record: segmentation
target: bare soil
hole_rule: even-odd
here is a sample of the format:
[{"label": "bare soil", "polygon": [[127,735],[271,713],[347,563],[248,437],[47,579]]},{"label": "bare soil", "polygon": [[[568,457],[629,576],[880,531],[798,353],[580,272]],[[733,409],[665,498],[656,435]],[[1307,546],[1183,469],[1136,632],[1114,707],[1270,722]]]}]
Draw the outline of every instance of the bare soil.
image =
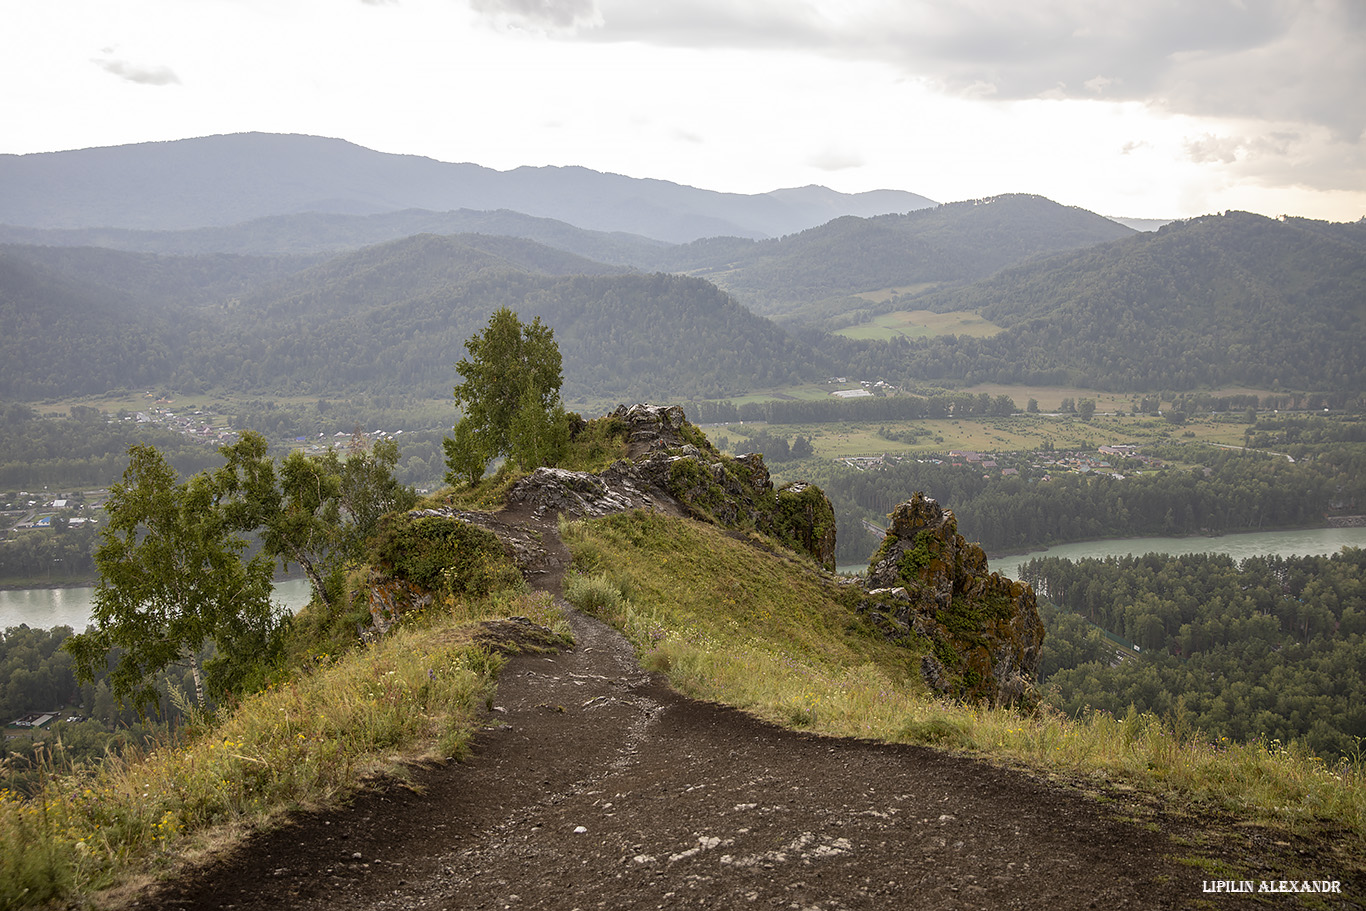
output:
[{"label": "bare soil", "polygon": [[[1053,780],[936,750],[807,735],[772,726],[730,708],[684,698],[639,668],[630,645],[614,630],[565,606],[577,645],[554,655],[519,655],[504,668],[494,705],[465,760],[412,768],[408,776],[365,791],[343,808],[298,814],[283,826],[260,833],[202,868],[149,888],[135,903],[143,909],[443,909],[634,909],[677,908],[890,909],[1153,909],[1266,907],[1251,896],[1206,894],[1203,881],[1230,878],[1287,879],[1294,868],[1336,879],[1331,842],[1293,843],[1205,814],[1172,811],[1131,789]],[[557,591],[566,558],[552,525],[538,529],[548,550],[535,583]],[[1216,875],[1190,862],[1197,855],[1233,871]],[[1329,899],[1327,908],[1359,907],[1349,899]]]}]

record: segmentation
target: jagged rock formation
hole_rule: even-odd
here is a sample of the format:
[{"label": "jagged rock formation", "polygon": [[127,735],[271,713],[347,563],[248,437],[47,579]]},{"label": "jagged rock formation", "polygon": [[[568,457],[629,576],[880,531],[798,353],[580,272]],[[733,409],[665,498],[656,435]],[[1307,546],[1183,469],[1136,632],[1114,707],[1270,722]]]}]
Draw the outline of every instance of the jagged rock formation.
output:
[{"label": "jagged rock formation", "polygon": [[720,454],[697,427],[687,422],[682,408],[639,404],[619,407],[607,418],[620,424],[617,431],[626,442],[630,459],[620,460],[598,475],[543,467],[515,484],[508,495],[509,506],[526,506],[538,517],[562,512],[574,517],[591,518],[635,508],[665,508],[733,529],[759,531],[813,557],[824,569],[834,568],[835,526],[833,508],[819,487],[801,482],[775,489],[761,454],[750,454],[731,459]]},{"label": "jagged rock formation", "polygon": [[1031,706],[1038,701],[1032,683],[1039,664],[1044,633],[1032,588],[989,571],[984,551],[958,534],[955,517],[932,499],[919,492],[894,510],[884,542],[870,563],[866,584],[868,592],[859,609],[893,639],[918,634],[929,640],[935,652],[922,661],[922,674],[933,689],[966,701]]}]

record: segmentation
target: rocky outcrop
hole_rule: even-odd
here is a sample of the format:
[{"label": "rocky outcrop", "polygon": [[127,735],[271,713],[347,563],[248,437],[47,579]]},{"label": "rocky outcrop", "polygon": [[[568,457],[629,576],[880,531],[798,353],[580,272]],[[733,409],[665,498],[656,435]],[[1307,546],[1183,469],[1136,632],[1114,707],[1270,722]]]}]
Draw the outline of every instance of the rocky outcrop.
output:
[{"label": "rocky outcrop", "polygon": [[648,453],[691,445],[705,448],[716,454],[704,434],[688,423],[683,409],[678,406],[658,406],[640,403],[629,406],[621,405],[609,416],[621,422],[630,458],[637,460]]},{"label": "rocky outcrop", "polygon": [[932,688],[961,700],[999,705],[1033,706],[1038,700],[1032,682],[1037,672],[1044,633],[1032,588],[989,571],[984,551],[958,534],[954,515],[920,492],[894,510],[883,544],[870,563],[861,611],[891,639],[920,635],[930,641],[934,652],[922,661],[921,673]]},{"label": "rocky outcrop", "polygon": [[834,570],[835,524],[833,508],[819,487],[800,482],[775,489],[761,454],[728,458],[717,451],[698,428],[688,422],[681,407],[641,404],[619,407],[607,417],[618,424],[617,431],[626,442],[630,459],[619,460],[601,473],[594,474],[542,467],[514,484],[508,495],[508,506],[528,510],[537,518],[562,513],[577,518],[594,518],[631,509],[660,509],[676,514],[684,514],[728,528],[761,532],[812,558],[825,569]]},{"label": "rocky outcrop", "polygon": [[730,459],[688,444],[677,451],[667,449],[657,452],[638,464],[641,473],[657,487],[666,491],[694,517],[731,529],[754,530],[770,536],[794,550],[811,555],[822,568],[834,571],[835,521],[833,507],[820,488],[801,481],[775,489],[761,454],[748,454]]},{"label": "rocky outcrop", "polygon": [[833,508],[818,486],[799,483],[775,489],[760,454],[731,459],[720,454],[697,427],[687,422],[682,408],[641,404],[620,407],[605,417],[608,437],[623,440],[630,458],[620,459],[598,474],[542,466],[514,483],[506,494],[506,509],[499,512],[470,511],[447,507],[419,509],[387,519],[372,556],[376,567],[355,594],[370,609],[372,634],[383,634],[402,614],[427,608],[444,597],[488,589],[503,569],[530,578],[563,574],[568,558],[563,549],[545,546],[557,516],[586,520],[629,510],[648,509],[678,516],[688,515],[737,530],[762,532],[815,559],[823,568],[834,569],[835,527]]}]

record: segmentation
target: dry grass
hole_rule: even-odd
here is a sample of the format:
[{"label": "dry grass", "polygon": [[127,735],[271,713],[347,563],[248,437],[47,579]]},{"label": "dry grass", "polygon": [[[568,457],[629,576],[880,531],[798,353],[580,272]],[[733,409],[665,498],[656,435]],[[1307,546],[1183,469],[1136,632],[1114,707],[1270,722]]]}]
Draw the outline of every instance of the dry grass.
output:
[{"label": "dry grass", "polygon": [[372,777],[411,760],[460,755],[471,736],[503,660],[471,645],[460,633],[463,624],[493,616],[522,615],[554,623],[559,616],[547,596],[504,592],[487,599],[454,602],[367,649],[339,657],[318,654],[293,680],[249,697],[215,723],[203,718],[197,727],[146,752],[110,758],[93,767],[62,768],[60,744],[52,744],[46,784],[34,798],[0,791],[0,909],[28,907],[99,890],[231,833],[248,830],[295,806],[328,805]]}]

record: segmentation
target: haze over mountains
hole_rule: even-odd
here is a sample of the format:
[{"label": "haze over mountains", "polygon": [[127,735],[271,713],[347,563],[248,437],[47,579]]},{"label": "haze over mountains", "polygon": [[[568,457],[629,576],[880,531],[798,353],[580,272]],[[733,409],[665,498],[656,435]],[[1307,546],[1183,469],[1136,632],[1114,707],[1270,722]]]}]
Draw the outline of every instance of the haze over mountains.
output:
[{"label": "haze over mountains", "polygon": [[849,196],[816,185],[752,195],[713,192],[664,181],[631,178],[574,167],[523,167],[504,173],[472,164],[453,164],[416,156],[381,153],[340,140],[310,136],[248,133],[62,152],[0,156],[0,224],[41,228],[122,228],[172,230],[231,225],[259,218],[308,212],[367,215],[413,209],[437,211],[503,209],[567,221],[588,230],[627,232],[674,243],[723,234],[762,239],[798,231],[846,214],[866,216],[926,207],[935,203],[913,193],[885,190]]},{"label": "haze over mountains", "polygon": [[[1234,213],[1181,222],[1144,234],[1092,213],[1024,193],[867,216],[843,213],[784,236],[755,239],[774,216],[816,218],[813,207],[870,203],[813,188],[744,198],[566,168],[510,173],[370,152],[339,141],[254,135],[0,159],[2,217],[86,228],[0,227],[0,376],[0,398],[32,400],[132,388],[230,391],[255,395],[448,395],[463,342],[501,305],[550,323],[565,355],[566,396],[583,401],[715,398],[845,373],[902,384],[1065,383],[1138,391],[1230,383],[1344,392],[1366,388],[1366,223],[1337,224]],[[853,342],[821,331],[888,310],[976,311],[1005,330],[993,337]],[[460,186],[483,187],[491,204],[521,200],[578,222],[503,208],[338,213],[337,209],[427,204]],[[724,224],[729,233],[671,244],[658,225]],[[656,237],[590,227],[624,219],[651,222]],[[95,227],[103,217],[124,225],[201,222],[185,230]],[[271,212],[313,205],[321,211]]]}]

